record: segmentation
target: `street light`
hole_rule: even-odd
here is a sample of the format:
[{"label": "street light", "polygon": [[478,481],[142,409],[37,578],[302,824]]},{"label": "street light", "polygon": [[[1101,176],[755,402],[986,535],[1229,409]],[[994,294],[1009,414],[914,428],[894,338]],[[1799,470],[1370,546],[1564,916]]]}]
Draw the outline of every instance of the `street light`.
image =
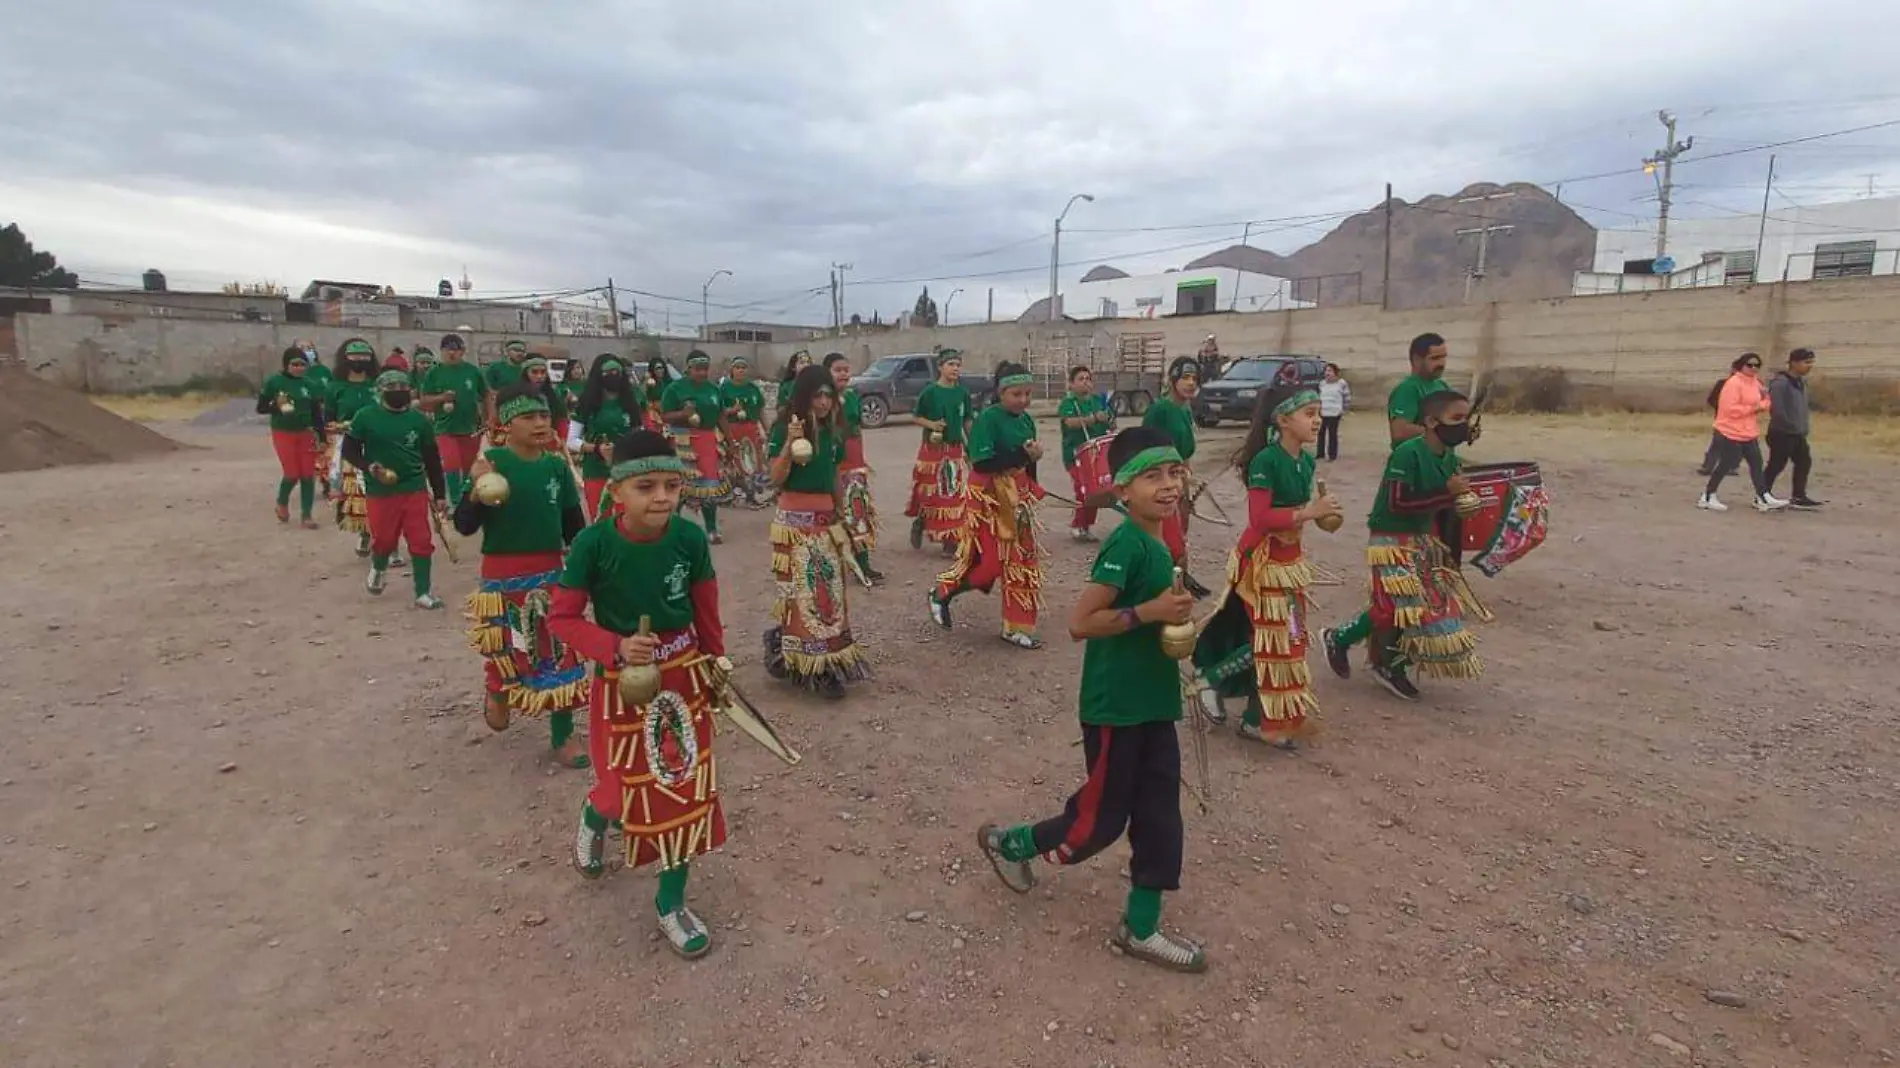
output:
[{"label": "street light", "polygon": [[719,269],[714,272],[702,286],[702,340],[710,340],[708,333],[709,318],[707,296],[711,284],[721,276],[732,277],[732,272],[725,269]]},{"label": "street light", "polygon": [[1050,271],[1048,320],[1053,322],[1057,314],[1058,275],[1060,260],[1060,240],[1062,221],[1078,200],[1093,202],[1095,198],[1091,194],[1079,193],[1071,197],[1063,210],[1055,219]]},{"label": "street light", "polygon": [[963,292],[963,288],[955,288],[946,298],[944,302],[940,325],[948,326],[950,322],[950,306],[955,296]]}]

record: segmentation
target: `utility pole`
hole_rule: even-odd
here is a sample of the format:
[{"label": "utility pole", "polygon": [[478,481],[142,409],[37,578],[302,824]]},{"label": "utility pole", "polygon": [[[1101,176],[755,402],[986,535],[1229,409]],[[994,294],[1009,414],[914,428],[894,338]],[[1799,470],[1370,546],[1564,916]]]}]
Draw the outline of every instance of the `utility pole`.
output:
[{"label": "utility pole", "polygon": [[702,286],[702,315],[701,340],[710,340],[709,331],[708,296],[710,285],[721,276],[732,277],[732,272],[725,269],[718,269],[710,276]]},{"label": "utility pole", "polygon": [[994,321],[994,287],[989,287],[988,291],[986,313],[986,323]]},{"label": "utility pole", "polygon": [[1754,263],[1751,277],[1758,281],[1761,277],[1761,259],[1765,236],[1766,214],[1773,185],[1776,162],[1776,156],[1771,153],[1758,226],[1758,235]]},{"label": "utility pole", "polygon": [[621,334],[620,319],[615,288],[613,280],[610,276],[607,285],[607,295],[608,307],[611,323],[611,336],[618,338]]},{"label": "utility pole", "polygon": [[1385,186],[1384,211],[1384,237],[1381,300],[1382,310],[1390,310],[1389,294],[1390,290],[1392,248],[1393,214],[1393,194],[1392,185],[1388,182]]},{"label": "utility pole", "polygon": [[1485,215],[1485,204],[1489,201],[1512,198],[1517,194],[1513,191],[1503,190],[1495,193],[1457,199],[1459,204],[1479,203],[1478,226],[1455,230],[1457,236],[1478,235],[1478,245],[1474,267],[1467,272],[1464,296],[1464,301],[1468,303],[1471,298],[1474,283],[1485,278],[1490,235],[1495,232],[1501,233],[1513,231],[1514,225],[1488,224]]},{"label": "utility pole", "polygon": [[1660,259],[1666,255],[1668,222],[1673,188],[1673,164],[1677,157],[1693,149],[1693,136],[1681,141],[1676,140],[1677,121],[1674,115],[1665,109],[1656,113],[1666,132],[1664,147],[1643,161],[1645,172],[1653,175],[1661,168],[1658,182],[1659,200],[1659,222],[1655,256]]},{"label": "utility pole", "polygon": [[842,336],[842,329],[846,318],[844,313],[845,291],[844,274],[854,267],[850,263],[832,263],[833,277],[832,285],[834,305],[834,331],[838,336]]},{"label": "utility pole", "polygon": [[1054,322],[1059,313],[1058,298],[1061,229],[1063,220],[1078,200],[1093,202],[1094,198],[1091,194],[1079,193],[1071,197],[1060,214],[1055,218],[1050,268],[1048,321]]},{"label": "utility pole", "polygon": [[838,336],[841,331],[841,317],[838,287],[838,275],[835,266],[828,272],[828,279],[829,295],[833,320],[833,335]]}]

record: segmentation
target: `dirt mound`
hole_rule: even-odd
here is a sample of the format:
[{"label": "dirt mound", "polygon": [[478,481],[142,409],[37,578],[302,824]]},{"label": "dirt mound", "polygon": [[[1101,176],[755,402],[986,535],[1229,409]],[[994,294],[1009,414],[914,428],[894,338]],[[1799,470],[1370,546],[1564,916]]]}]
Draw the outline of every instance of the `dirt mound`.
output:
[{"label": "dirt mound", "polygon": [[180,449],[184,446],[138,423],[127,420],[91,403],[82,394],[49,384],[20,368],[0,366],[0,472],[33,470],[74,464],[118,462]]}]

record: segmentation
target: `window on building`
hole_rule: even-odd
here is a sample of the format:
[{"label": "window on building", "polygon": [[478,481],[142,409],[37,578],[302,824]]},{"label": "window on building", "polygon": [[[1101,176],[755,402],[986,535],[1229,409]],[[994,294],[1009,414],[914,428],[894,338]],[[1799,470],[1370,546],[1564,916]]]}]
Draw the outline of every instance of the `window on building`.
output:
[{"label": "window on building", "polygon": [[1752,284],[1756,279],[1756,254],[1751,250],[1726,252],[1722,254],[1724,263],[1724,285]]},{"label": "window on building", "polygon": [[1217,289],[1216,282],[1211,280],[1177,284],[1176,314],[1206,314],[1215,311]]},{"label": "window on building", "polygon": [[1872,240],[1826,243],[1817,245],[1814,254],[1812,278],[1819,279],[1872,276],[1877,242]]}]

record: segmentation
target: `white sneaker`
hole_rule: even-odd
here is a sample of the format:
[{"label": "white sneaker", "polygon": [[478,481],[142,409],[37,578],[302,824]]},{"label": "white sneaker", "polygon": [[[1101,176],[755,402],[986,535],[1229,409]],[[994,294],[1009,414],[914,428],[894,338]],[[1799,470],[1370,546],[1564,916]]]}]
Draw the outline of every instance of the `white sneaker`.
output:
[{"label": "white sneaker", "polygon": [[1755,499],[1754,506],[1757,511],[1765,512],[1783,509],[1788,507],[1789,502],[1775,497],[1770,494],[1763,494]]},{"label": "white sneaker", "polygon": [[1697,507],[1700,509],[1718,512],[1724,512],[1729,509],[1713,494],[1705,494],[1698,500]]},{"label": "white sneaker", "polygon": [[425,593],[417,597],[415,601],[416,607],[426,610],[438,610],[444,608],[444,602],[438,597],[432,593]]},{"label": "white sneaker", "polygon": [[1213,688],[1201,688],[1198,693],[1198,702],[1201,713],[1213,725],[1224,725],[1227,721],[1227,714],[1220,696]]},{"label": "white sneaker", "polygon": [[1206,971],[1207,964],[1203,948],[1189,940],[1173,938],[1159,930],[1144,939],[1137,939],[1123,924],[1111,940],[1130,956],[1178,972],[1197,973]]},{"label": "white sneaker", "polygon": [[386,587],[386,574],[384,570],[372,567],[369,572],[366,582],[366,590],[373,595],[379,595],[383,593]]}]

